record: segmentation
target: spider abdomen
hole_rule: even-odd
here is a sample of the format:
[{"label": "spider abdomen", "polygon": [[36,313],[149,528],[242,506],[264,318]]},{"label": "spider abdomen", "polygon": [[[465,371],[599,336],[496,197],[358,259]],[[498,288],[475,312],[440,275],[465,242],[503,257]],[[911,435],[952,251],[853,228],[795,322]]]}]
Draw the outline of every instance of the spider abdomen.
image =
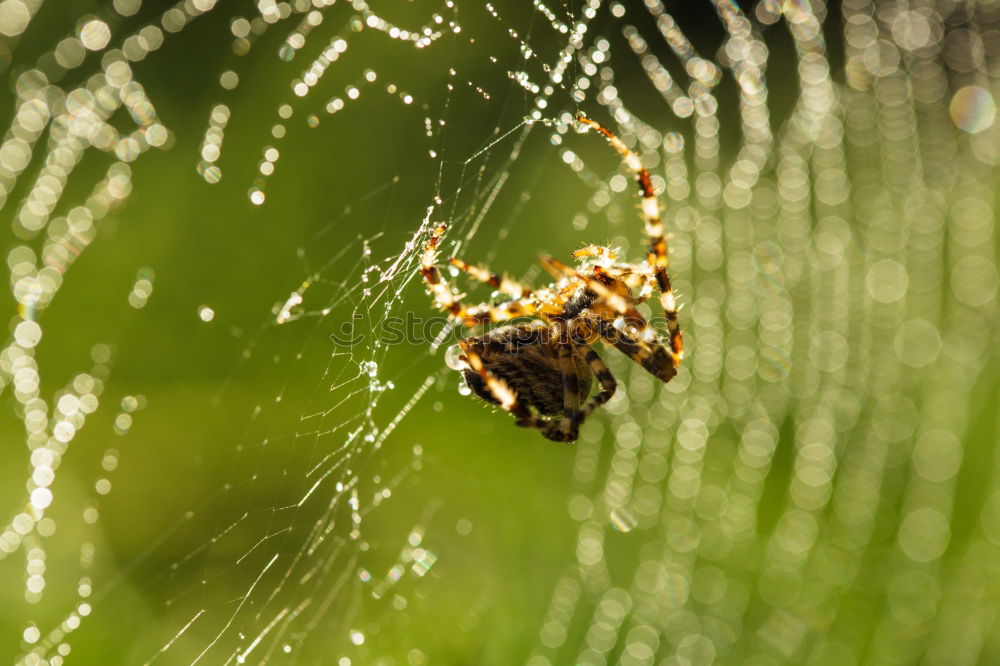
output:
[{"label": "spider abdomen", "polygon": [[[585,364],[577,364],[572,356],[559,356],[556,345],[550,343],[548,328],[519,324],[498,328],[479,338],[470,338],[463,341],[463,346],[479,355],[485,368],[494,376],[504,381],[516,394],[521,403],[535,409],[540,415],[551,416],[564,414],[567,394],[576,395],[576,404],[590,393],[593,381],[592,373]],[[491,404],[500,404],[480,374],[472,369],[466,369],[463,374],[467,385],[478,397]]]}]

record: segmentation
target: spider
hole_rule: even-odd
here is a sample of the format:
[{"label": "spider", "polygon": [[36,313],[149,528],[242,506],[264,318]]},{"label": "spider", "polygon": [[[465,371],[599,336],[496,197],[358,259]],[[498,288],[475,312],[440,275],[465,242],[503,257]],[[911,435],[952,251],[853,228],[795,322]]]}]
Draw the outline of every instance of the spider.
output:
[{"label": "spider", "polygon": [[[600,339],[619,350],[663,382],[673,379],[682,356],[682,339],[667,267],[667,251],[659,205],[649,174],[638,156],[608,129],[580,113],[576,119],[582,131],[592,129],[603,135],[620,156],[637,182],[649,248],[644,260],[637,263],[616,263],[617,253],[609,247],[589,245],[572,253],[579,265],[571,267],[545,255],[539,261],[556,280],[545,288],[533,289],[483,266],[471,265],[455,257],[448,263],[477,281],[491,285],[508,300],[467,306],[436,265],[438,245],[447,227],[437,223],[424,248],[420,269],[434,303],[462,327],[477,328],[493,323],[507,322],[478,336],[464,338],[449,352],[448,365],[462,372],[468,388],[480,398],[513,414],[518,426],[536,428],[549,440],[573,443],[585,418],[614,395],[617,381],[592,346]],[[636,309],[644,301],[657,289],[666,320],[666,342]],[[591,397],[595,377],[600,389]],[[516,318],[531,318],[536,321],[510,322]]]}]

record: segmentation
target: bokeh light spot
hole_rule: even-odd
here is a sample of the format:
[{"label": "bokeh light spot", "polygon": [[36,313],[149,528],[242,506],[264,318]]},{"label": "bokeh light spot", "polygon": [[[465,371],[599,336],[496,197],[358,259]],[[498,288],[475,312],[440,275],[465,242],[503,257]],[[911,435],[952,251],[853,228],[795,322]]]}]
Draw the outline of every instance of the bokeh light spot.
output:
[{"label": "bokeh light spot", "polygon": [[953,121],[957,127],[968,133],[975,134],[983,131],[991,127],[995,119],[996,111],[996,104],[990,92],[978,86],[967,86],[958,90],[954,95],[950,104],[949,109]]},{"label": "bokeh light spot", "polygon": [[78,37],[85,48],[92,51],[100,50],[106,47],[110,40],[111,36],[111,32],[109,26],[105,22],[98,19],[93,19],[85,22],[79,29]]}]

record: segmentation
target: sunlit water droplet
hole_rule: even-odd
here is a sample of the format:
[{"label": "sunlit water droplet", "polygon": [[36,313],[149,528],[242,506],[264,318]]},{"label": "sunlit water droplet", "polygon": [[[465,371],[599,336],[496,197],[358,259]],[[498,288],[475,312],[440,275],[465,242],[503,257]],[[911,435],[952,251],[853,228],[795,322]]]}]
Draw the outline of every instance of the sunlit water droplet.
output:
[{"label": "sunlit water droplet", "polygon": [[448,348],[445,353],[444,358],[446,366],[453,370],[460,371],[465,370],[468,366],[462,357],[463,353],[460,345],[456,344]]}]

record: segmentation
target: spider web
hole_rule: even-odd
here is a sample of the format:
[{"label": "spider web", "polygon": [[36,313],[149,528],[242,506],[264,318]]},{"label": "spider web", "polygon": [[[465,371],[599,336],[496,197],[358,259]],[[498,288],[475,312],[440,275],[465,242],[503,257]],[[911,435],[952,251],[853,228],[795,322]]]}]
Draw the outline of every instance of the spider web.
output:
[{"label": "spider web", "polygon": [[[0,376],[8,401],[0,552],[5,580],[4,646],[24,664],[86,660],[131,663],[313,662],[351,664],[498,663],[746,664],[977,663],[996,659],[999,562],[996,202],[1000,140],[996,112],[1000,19],[995,1],[932,6],[893,2],[685,3],[532,2],[516,9],[498,4],[187,0],[168,7],[123,0],[70,19],[39,0],[2,0],[3,63],[12,83],[0,156],[0,203],[12,224],[7,250],[12,324],[0,355]],[[575,448],[555,446],[466,398],[442,358],[458,333],[433,313],[416,269],[431,224],[449,223],[443,250],[541,284],[535,257],[541,250],[562,258],[583,243],[610,243],[634,259],[644,252],[634,192],[616,157],[598,137],[576,135],[571,120],[579,109],[611,127],[641,155],[665,204],[673,282],[681,303],[687,357],[676,379],[662,387],[619,353],[601,353],[619,380],[617,396],[585,424]]]}]

